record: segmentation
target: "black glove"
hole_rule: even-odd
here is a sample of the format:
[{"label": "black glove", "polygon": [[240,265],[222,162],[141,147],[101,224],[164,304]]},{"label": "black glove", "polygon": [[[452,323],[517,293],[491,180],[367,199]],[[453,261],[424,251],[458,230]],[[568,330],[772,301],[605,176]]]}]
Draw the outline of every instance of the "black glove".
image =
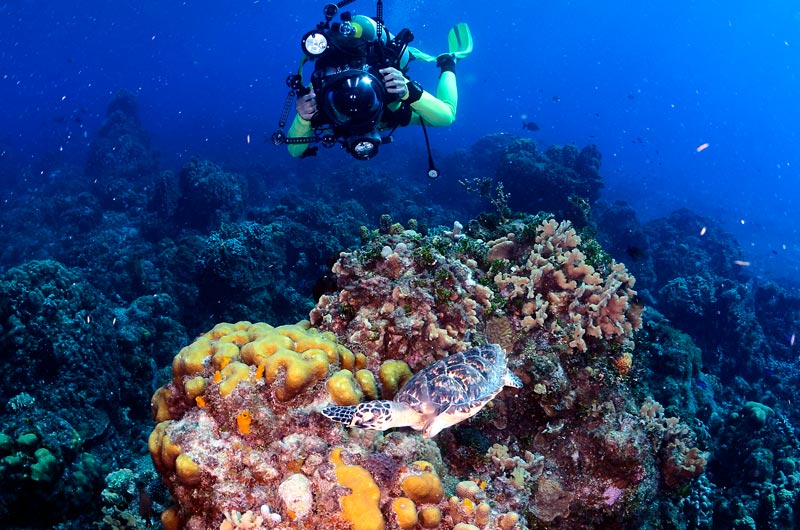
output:
[{"label": "black glove", "polygon": [[455,74],[456,60],[453,54],[442,54],[437,57],[436,64],[440,68],[442,73],[449,71]]},{"label": "black glove", "polygon": [[414,81],[410,81],[407,85],[408,91],[408,96],[405,101],[409,105],[417,101],[421,98],[423,92],[423,88],[418,82]]}]

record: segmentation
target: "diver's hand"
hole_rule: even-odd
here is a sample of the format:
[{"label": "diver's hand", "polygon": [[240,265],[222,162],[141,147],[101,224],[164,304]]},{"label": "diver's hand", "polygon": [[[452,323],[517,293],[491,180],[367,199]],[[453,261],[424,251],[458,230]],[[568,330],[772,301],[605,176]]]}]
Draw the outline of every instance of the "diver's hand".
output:
[{"label": "diver's hand", "polygon": [[296,99],[296,109],[301,118],[310,121],[316,114],[318,110],[314,90],[305,95]]},{"label": "diver's hand", "polygon": [[381,69],[379,71],[383,76],[384,84],[387,92],[397,95],[399,99],[405,98],[408,93],[407,81],[402,72],[397,69],[392,67]]}]

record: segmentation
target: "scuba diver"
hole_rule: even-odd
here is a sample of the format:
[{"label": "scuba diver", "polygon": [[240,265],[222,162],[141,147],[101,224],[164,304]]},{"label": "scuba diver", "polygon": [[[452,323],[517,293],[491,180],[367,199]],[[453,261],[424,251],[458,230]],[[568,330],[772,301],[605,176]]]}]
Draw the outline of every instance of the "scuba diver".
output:
[{"label": "scuba diver", "polygon": [[[455,121],[458,97],[455,72],[456,62],[472,52],[472,41],[468,26],[462,23],[453,27],[448,36],[449,51],[433,57],[409,46],[414,37],[408,29],[404,29],[394,36],[384,27],[382,21],[382,1],[378,0],[378,14],[375,19],[345,12],[340,15],[341,22],[331,22],[339,8],[355,0],[343,0],[336,4],[328,4],[324,10],[325,20],[301,39],[304,56],[297,75],[290,76],[287,82],[291,89],[273,142],[277,145],[286,143],[290,154],[295,157],[314,155],[317,149],[312,143],[318,142],[327,147],[339,144],[356,159],[367,160],[376,155],[380,144],[389,142],[396,127],[417,124],[422,126],[428,148],[429,176],[436,177],[438,173],[431,158],[426,126],[447,126]],[[441,71],[435,96],[407,77],[408,64],[413,59],[436,63]],[[292,96],[296,96],[295,108],[296,114],[287,134],[283,133]],[[308,86],[302,82],[303,65],[310,60],[316,63]],[[389,134],[382,137],[381,130]]]}]

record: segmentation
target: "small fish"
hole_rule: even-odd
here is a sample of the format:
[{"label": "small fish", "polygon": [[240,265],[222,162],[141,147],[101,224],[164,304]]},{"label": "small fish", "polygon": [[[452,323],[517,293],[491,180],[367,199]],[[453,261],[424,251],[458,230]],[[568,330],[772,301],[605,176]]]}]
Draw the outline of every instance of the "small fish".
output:
[{"label": "small fish", "polygon": [[139,488],[139,514],[145,522],[147,527],[150,527],[156,515],[153,505],[153,501],[148,493],[144,488]]},{"label": "small fish", "polygon": [[796,337],[794,333],[793,333],[790,338],[789,342],[791,347],[793,347],[795,344]]},{"label": "small fish", "polygon": [[526,130],[534,132],[540,130],[540,128],[537,123],[536,123],[532,121],[525,121],[523,118],[522,124],[522,128]]},{"label": "small fish", "polygon": [[560,102],[560,97],[556,95],[552,96],[552,101],[558,103],[556,102]]},{"label": "small fish", "polygon": [[733,264],[740,266],[747,267],[745,266],[749,266],[752,264],[748,261],[740,260],[734,260]]},{"label": "small fish", "polygon": [[696,152],[700,153],[701,152],[708,148],[711,145],[708,143],[703,143],[696,148]]}]

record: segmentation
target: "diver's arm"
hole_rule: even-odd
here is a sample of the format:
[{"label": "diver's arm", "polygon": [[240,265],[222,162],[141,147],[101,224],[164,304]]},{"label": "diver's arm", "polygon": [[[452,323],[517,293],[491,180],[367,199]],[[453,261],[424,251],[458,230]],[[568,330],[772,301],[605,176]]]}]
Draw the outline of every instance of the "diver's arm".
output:
[{"label": "diver's arm", "polygon": [[[304,138],[312,136],[312,131],[311,122],[297,114],[294,119],[293,122],[288,131],[287,138]],[[306,151],[310,144],[306,142],[301,143],[288,143],[287,146],[290,155],[294,157],[301,157]]]},{"label": "diver's arm", "polygon": [[[311,121],[317,112],[316,95],[311,87],[308,92],[303,95],[298,97],[296,101],[296,109],[297,113],[288,132],[288,138],[310,138],[312,135],[312,128]],[[287,144],[289,153],[294,157],[300,157],[305,153],[310,144],[307,141],[302,143],[291,143]]]}]

